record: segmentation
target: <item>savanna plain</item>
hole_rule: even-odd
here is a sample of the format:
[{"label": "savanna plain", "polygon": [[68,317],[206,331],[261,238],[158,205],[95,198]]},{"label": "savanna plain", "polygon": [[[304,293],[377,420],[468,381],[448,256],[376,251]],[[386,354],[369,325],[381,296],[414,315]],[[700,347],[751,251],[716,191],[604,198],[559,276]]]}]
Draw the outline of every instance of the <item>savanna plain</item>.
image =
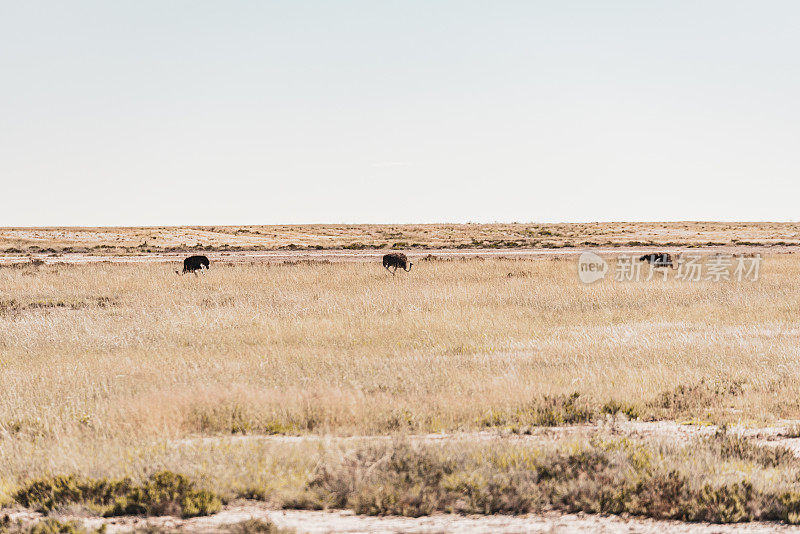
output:
[{"label": "savanna plain", "polygon": [[[800,434],[800,367],[800,295],[797,291],[800,262],[795,254],[765,255],[758,280],[686,281],[657,276],[649,281],[580,283],[574,259],[425,259],[420,253],[411,272],[388,273],[377,263],[214,263],[200,275],[177,276],[169,264],[22,262],[0,266],[0,499],[11,515],[0,528],[45,532],[89,528],[64,517],[205,516],[242,502],[258,502],[270,509],[344,509],[368,515],[591,513],[698,522],[774,521],[774,529],[800,522],[800,459],[791,445]],[[241,532],[277,532],[280,528],[263,519],[223,526]],[[21,510],[37,514],[38,523],[14,522]]]}]

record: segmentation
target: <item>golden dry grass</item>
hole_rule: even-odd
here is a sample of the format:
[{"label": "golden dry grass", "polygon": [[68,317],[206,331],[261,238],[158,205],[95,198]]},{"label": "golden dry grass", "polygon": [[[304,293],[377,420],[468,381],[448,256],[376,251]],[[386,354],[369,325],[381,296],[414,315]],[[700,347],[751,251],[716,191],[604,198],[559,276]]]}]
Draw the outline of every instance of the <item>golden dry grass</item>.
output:
[{"label": "golden dry grass", "polygon": [[645,417],[695,418],[719,421],[767,422],[779,418],[800,418],[798,353],[800,333],[797,285],[800,263],[794,256],[768,257],[757,282],[689,283],[669,280],[622,284],[608,280],[588,287],[578,281],[573,260],[490,260],[418,262],[412,271],[392,277],[377,264],[215,264],[205,275],[178,277],[167,265],[56,265],[0,268],[0,478],[7,488],[36,474],[68,472],[96,476],[147,473],[166,466],[218,484],[294,485],[308,470],[316,445],[180,441],[197,435],[288,433],[382,434],[399,431],[469,430],[492,425],[514,425],[521,410],[540,402],[543,396],[578,392],[593,411],[612,399],[632,405]]},{"label": "golden dry grass", "polygon": [[342,248],[548,248],[594,246],[630,246],[655,245],[669,246],[748,245],[800,245],[800,223],[657,222],[613,222],[609,223],[569,223],[549,224],[527,223],[499,224],[335,225],[290,225],[256,226],[88,228],[0,228],[0,254],[76,252],[103,254],[145,253],[201,247],[205,250],[307,248],[337,249]]}]

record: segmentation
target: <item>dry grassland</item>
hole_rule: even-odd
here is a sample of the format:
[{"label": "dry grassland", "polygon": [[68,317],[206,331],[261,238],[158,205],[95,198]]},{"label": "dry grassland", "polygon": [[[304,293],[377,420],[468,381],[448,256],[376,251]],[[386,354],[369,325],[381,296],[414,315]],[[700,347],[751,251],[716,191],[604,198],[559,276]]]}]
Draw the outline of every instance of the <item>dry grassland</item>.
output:
[{"label": "dry grassland", "polygon": [[579,223],[545,224],[530,223],[496,224],[348,225],[308,225],[106,228],[0,228],[0,254],[65,254],[70,252],[97,254],[138,254],[152,252],[185,251],[196,247],[206,250],[344,249],[417,248],[447,249],[498,248],[548,248],[645,246],[693,247],[704,246],[795,246],[800,244],[800,223],[739,223],[705,222],[617,223]]},{"label": "dry grassland", "polygon": [[[667,280],[623,284],[608,280],[589,286],[579,283],[573,260],[420,261],[411,272],[391,276],[377,264],[215,264],[205,275],[179,277],[165,265],[31,265],[0,268],[0,490],[8,500],[21,485],[38,476],[57,474],[141,479],[162,468],[184,473],[225,497],[251,496],[293,506],[338,505],[372,513],[425,513],[437,509],[498,511],[479,499],[469,506],[453,501],[452,492],[471,495],[469,479],[449,478],[453,489],[405,509],[377,504],[367,498],[376,488],[349,486],[341,480],[385,457],[387,450],[355,440],[288,442],[249,439],[261,435],[378,435],[492,429],[521,434],[536,426],[595,421],[622,412],[633,418],[755,423],[800,417],[798,260],[792,254],[766,258],[758,282],[686,282]],[[664,473],[680,468],[693,481],[732,482],[744,474],[759,488],[794,489],[798,462],[751,453],[735,444],[730,452],[711,442],[686,455],[679,444],[647,444],[647,465]],[[477,463],[489,469],[525,466],[548,457],[545,449],[460,442],[455,446],[419,452],[428,466]],[[580,441],[609,456],[619,475],[642,467],[635,444],[597,436]],[[526,504],[500,511],[535,510],[543,497],[530,497]],[[342,462],[358,446],[363,464]],[[245,439],[202,440],[197,437],[234,435]],[[562,445],[573,451],[580,446],[574,441]]]}]

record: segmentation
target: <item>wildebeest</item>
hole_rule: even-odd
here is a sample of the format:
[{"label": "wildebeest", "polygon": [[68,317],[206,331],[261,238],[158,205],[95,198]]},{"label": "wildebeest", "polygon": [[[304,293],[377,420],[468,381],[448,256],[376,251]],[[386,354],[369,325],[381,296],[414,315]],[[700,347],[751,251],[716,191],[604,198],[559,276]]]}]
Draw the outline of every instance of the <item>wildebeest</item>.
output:
[{"label": "wildebeest", "polygon": [[195,255],[186,258],[183,263],[183,269],[182,273],[176,270],[176,273],[183,274],[190,272],[197,274],[196,272],[197,270],[208,269],[210,268],[210,261],[206,256],[202,255]]},{"label": "wildebeest", "polygon": [[394,275],[399,267],[407,272],[411,270],[412,262],[409,262],[405,254],[401,253],[389,253],[383,256],[383,266],[389,271],[391,266],[395,269],[390,271]]},{"label": "wildebeest", "polygon": [[647,254],[640,257],[639,261],[647,262],[654,267],[674,267],[671,254],[665,253],[650,253],[652,254]]}]

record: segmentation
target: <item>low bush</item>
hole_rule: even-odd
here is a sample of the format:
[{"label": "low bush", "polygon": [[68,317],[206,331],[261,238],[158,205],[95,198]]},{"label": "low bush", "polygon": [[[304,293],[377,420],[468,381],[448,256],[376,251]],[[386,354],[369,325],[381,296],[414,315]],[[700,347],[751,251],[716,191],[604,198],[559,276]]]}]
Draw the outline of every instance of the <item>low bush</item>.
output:
[{"label": "low bush", "polygon": [[221,500],[213,493],[206,490],[199,489],[185,476],[167,471],[163,471],[153,475],[141,484],[135,484],[128,478],[116,480],[100,479],[83,479],[73,476],[61,476],[47,477],[32,481],[14,494],[15,500],[24,506],[45,512],[71,504],[85,505],[107,516],[118,515],[170,515],[189,517],[214,513],[221,509]]},{"label": "low bush", "polygon": [[596,409],[583,400],[578,392],[566,395],[545,396],[538,400],[521,406],[511,411],[489,411],[477,421],[479,425],[487,427],[507,427],[516,432],[525,433],[529,427],[546,427],[587,423],[594,421],[598,415]]},{"label": "low bush", "polygon": [[744,382],[740,380],[732,380],[710,381],[702,380],[698,383],[686,385],[681,384],[671,390],[663,392],[647,405],[655,418],[668,419],[674,419],[705,410],[710,406],[718,405],[723,400],[741,395],[744,390]]},{"label": "low bush", "polygon": [[[714,485],[701,481],[692,474],[654,461],[660,454],[624,439],[603,444],[599,442],[577,449],[543,451],[527,447],[502,448],[474,447],[459,451],[430,444],[413,445],[403,442],[363,447],[342,458],[321,462],[308,482],[305,496],[283,506],[349,508],[360,514],[420,516],[438,512],[474,514],[510,513],[521,514],[554,509],[571,513],[626,514],[664,519],[726,523],[760,520],[780,520],[800,523],[800,494],[785,491],[757,490],[748,479]],[[729,455],[765,466],[772,462],[769,450],[741,449],[737,444]],[[694,446],[725,454],[728,449],[716,437]]]},{"label": "low bush", "polygon": [[79,521],[62,521],[52,518],[48,518],[32,524],[25,524],[21,522],[12,522],[7,515],[0,522],[0,534],[101,534],[106,532],[105,526],[95,530],[88,530]]},{"label": "low bush", "polygon": [[792,451],[785,447],[766,447],[760,446],[741,436],[731,433],[723,426],[712,436],[707,439],[709,447],[722,459],[734,459],[752,462],[766,468],[784,465],[798,465],[799,461]]},{"label": "low bush", "polygon": [[268,520],[251,518],[247,520],[227,526],[226,531],[232,534],[292,534],[296,531],[294,529],[278,528],[275,524]]},{"label": "low bush", "polygon": [[618,401],[612,399],[604,404],[601,408],[601,413],[614,416],[618,414],[624,414],[629,419],[633,420],[641,417],[640,409],[635,405]]}]

